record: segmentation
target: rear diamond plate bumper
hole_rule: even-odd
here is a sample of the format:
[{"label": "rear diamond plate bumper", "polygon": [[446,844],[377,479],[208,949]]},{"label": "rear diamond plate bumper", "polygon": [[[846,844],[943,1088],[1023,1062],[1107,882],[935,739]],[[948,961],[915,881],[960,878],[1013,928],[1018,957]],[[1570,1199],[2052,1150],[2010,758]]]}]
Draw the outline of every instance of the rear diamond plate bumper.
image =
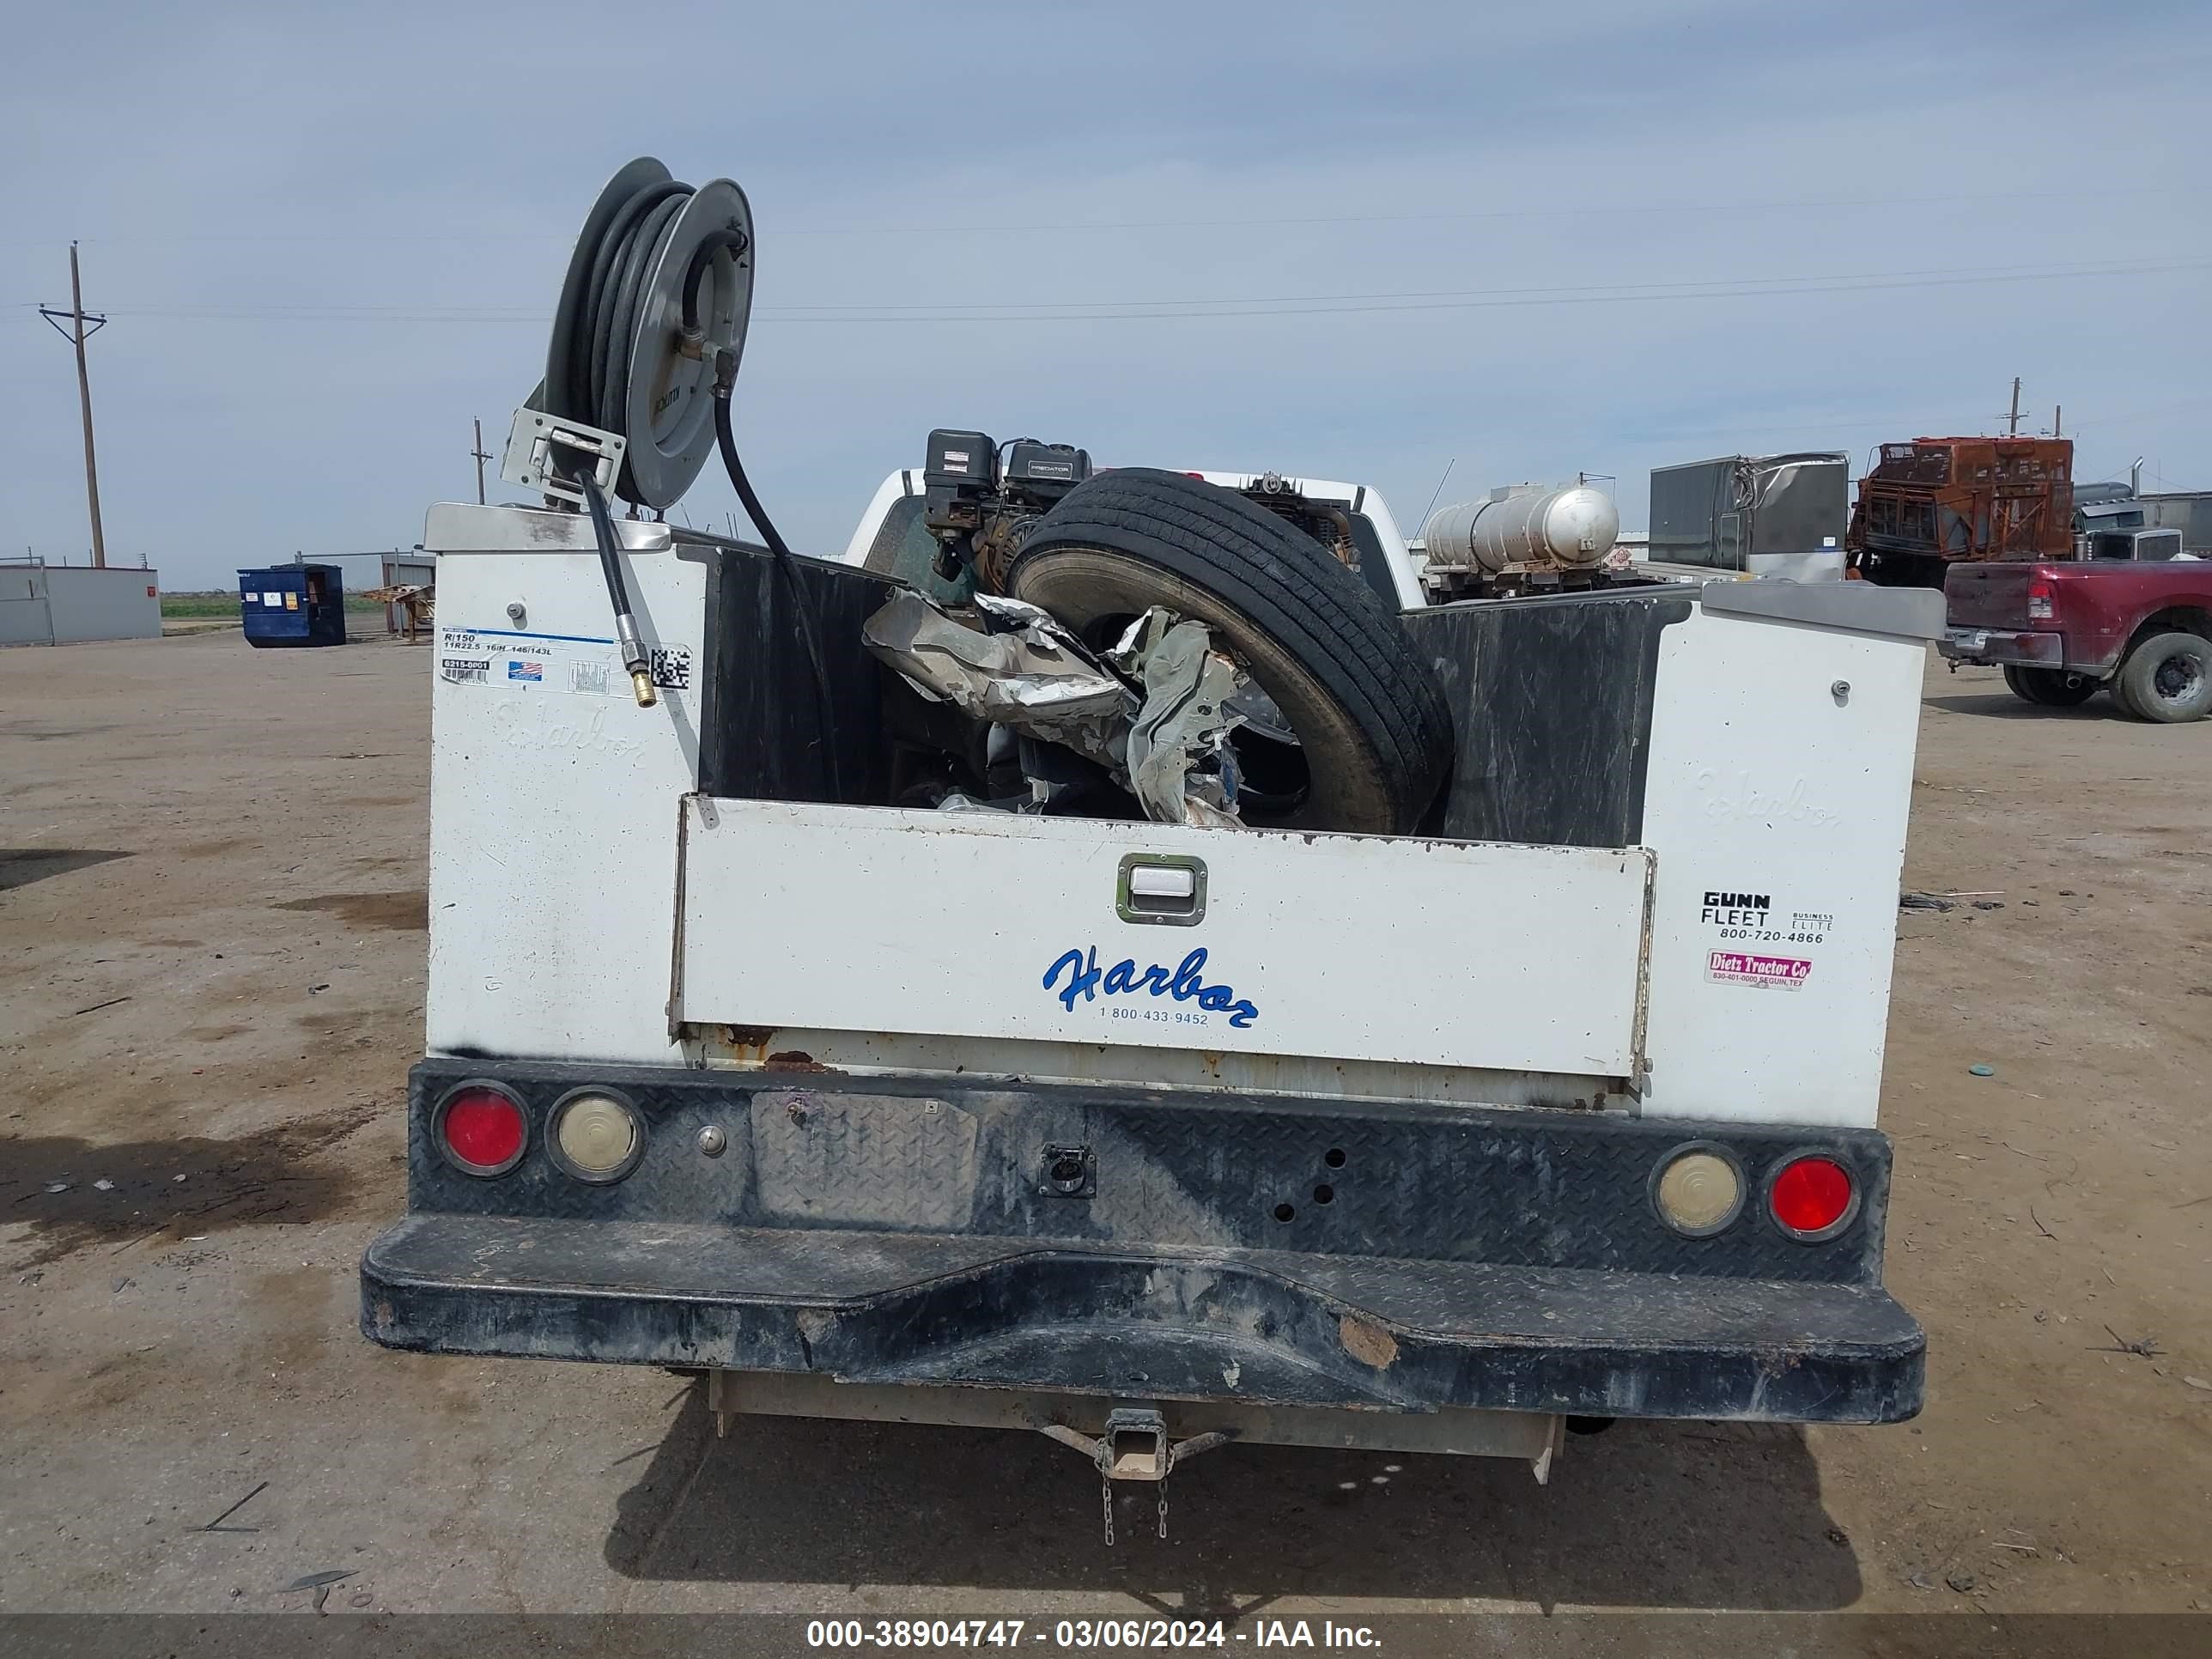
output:
[{"label": "rear diamond plate bumper", "polygon": [[[1413,1411],[1467,1407],[1585,1415],[1873,1422],[1909,1418],[1921,1405],[1924,1337],[1878,1282],[1889,1148],[1875,1133],[1656,1122],[1601,1114],[1178,1097],[917,1079],[607,1070],[436,1060],[416,1068],[410,1121],[410,1214],[373,1243],[362,1262],[363,1331],[385,1346],[426,1351],[811,1373],[854,1382],[979,1386],[1104,1395]],[[646,1116],[649,1147],[635,1176],[610,1188],[571,1182],[542,1156],[546,1111],[584,1080],[622,1090]],[[479,1182],[447,1166],[428,1139],[428,1110],[455,1080],[489,1076],[513,1089],[533,1122],[532,1151],[511,1176]],[[1650,1176],[1672,1149],[1693,1141],[1721,1146],[1742,1165],[1753,1200],[1719,1236],[1692,1241],[1668,1231],[1650,1206]],[[1842,1235],[1814,1246],[1785,1238],[1762,1215],[1762,1178],[1799,1150],[1821,1150],[1852,1167],[1863,1203]],[[1077,1147],[1089,1161],[1078,1191],[1053,1190],[1050,1158]],[[724,1156],[700,1155],[698,1130],[723,1129]]]}]

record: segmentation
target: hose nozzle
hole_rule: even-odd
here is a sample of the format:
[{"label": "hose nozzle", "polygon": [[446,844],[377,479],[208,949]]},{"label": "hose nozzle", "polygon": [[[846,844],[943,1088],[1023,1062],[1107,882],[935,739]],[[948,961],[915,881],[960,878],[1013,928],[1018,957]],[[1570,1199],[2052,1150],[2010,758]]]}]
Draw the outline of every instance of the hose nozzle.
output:
[{"label": "hose nozzle", "polygon": [[649,668],[650,659],[641,641],[633,617],[625,611],[616,617],[617,645],[622,654],[624,666],[631,679],[637,705],[641,708],[653,707],[656,701],[656,694]]}]

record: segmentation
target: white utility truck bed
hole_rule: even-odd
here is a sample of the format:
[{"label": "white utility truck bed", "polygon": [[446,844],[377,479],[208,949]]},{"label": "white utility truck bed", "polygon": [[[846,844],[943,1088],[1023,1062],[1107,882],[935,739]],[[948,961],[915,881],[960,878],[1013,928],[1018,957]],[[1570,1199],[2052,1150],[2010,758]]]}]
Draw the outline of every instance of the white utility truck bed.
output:
[{"label": "white utility truck bed", "polygon": [[[364,1254],[361,1322],[373,1340],[412,1351],[651,1364],[700,1375],[721,1427],[750,1413],[1026,1427],[1078,1447],[1106,1480],[1152,1480],[1227,1439],[1516,1456],[1544,1476],[1569,1422],[1622,1416],[1890,1423],[1920,1408],[1925,1340],[1881,1282],[1892,1149],[1875,1124],[1924,652],[1943,627],[1941,595],[1850,583],[1645,584],[1600,568],[1618,519],[1587,484],[1453,509],[1425,573],[1373,491],[1320,479],[1093,466],[1079,447],[940,428],[921,468],[887,479],[842,559],[801,558],[783,544],[744,474],[731,409],[753,276],[750,210],[727,179],[693,188],[641,157],[602,191],[571,258],[541,386],[516,416],[501,477],[545,505],[434,507],[424,541],[437,560],[426,1052],[410,1074],[407,1210]],[[694,533],[664,520],[714,452],[766,545]]]},{"label": "white utility truck bed", "polygon": [[[364,1329],[398,1347],[655,1364],[712,1372],[717,1408],[1027,1424],[1102,1437],[1117,1409],[1161,1431],[1546,1456],[1566,1415],[1893,1421],[1918,1409],[1923,1339],[1878,1282],[1890,1150],[1874,1127],[1919,680],[1936,617],[1900,591],[1754,582],[1438,606],[1405,617],[1446,683],[1461,736],[1453,780],[1432,833],[1388,837],[1216,830],[895,807],[875,763],[887,677],[856,641],[890,580],[850,564],[799,559],[787,584],[763,550],[640,521],[619,526],[660,701],[635,707],[608,626],[588,521],[576,514],[454,505],[433,511],[427,543],[439,556],[427,1054],[412,1078],[410,1211],[364,1261]],[[574,1179],[546,1144],[553,1115],[578,1094],[612,1096],[642,1127],[635,1164],[612,1182]],[[495,1179],[459,1166],[441,1139],[441,1111],[489,1086],[522,1106],[532,1146]],[[1808,1237],[1776,1221],[1773,1183],[1808,1156],[1845,1172],[1848,1214]],[[1733,1175],[1726,1212],[1686,1233],[1654,1197],[1670,1167],[1694,1154]],[[822,623],[844,764],[827,764],[792,596]],[[1130,913],[1127,870],[1202,866],[1194,916]]]}]

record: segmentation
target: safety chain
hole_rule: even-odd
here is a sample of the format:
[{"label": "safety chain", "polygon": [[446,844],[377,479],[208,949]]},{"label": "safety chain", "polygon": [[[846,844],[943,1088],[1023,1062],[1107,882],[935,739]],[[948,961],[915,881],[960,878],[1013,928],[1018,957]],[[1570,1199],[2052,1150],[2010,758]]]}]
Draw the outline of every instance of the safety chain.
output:
[{"label": "safety chain", "polygon": [[[1102,1440],[1094,1460],[1102,1474],[1102,1504],[1105,1547],[1111,1548],[1115,1545],[1114,1508],[1114,1483],[1110,1474],[1111,1454],[1107,1443]],[[1159,1482],[1157,1503],[1157,1536],[1163,1540],[1169,1540],[1167,1481],[1164,1474]],[[1174,1448],[1170,1444],[1166,1454],[1168,1470],[1170,1474],[1174,1465]]]}]

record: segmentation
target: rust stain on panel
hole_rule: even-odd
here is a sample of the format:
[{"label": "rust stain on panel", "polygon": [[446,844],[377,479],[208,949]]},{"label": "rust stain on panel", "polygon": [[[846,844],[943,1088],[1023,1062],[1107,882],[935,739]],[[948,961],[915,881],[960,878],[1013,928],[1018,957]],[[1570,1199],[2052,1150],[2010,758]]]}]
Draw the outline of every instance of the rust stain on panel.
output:
[{"label": "rust stain on panel", "polygon": [[1399,1351],[1392,1334],[1380,1325],[1348,1313],[1340,1320],[1340,1339],[1346,1351],[1355,1358],[1373,1368],[1382,1370],[1395,1363]]}]

